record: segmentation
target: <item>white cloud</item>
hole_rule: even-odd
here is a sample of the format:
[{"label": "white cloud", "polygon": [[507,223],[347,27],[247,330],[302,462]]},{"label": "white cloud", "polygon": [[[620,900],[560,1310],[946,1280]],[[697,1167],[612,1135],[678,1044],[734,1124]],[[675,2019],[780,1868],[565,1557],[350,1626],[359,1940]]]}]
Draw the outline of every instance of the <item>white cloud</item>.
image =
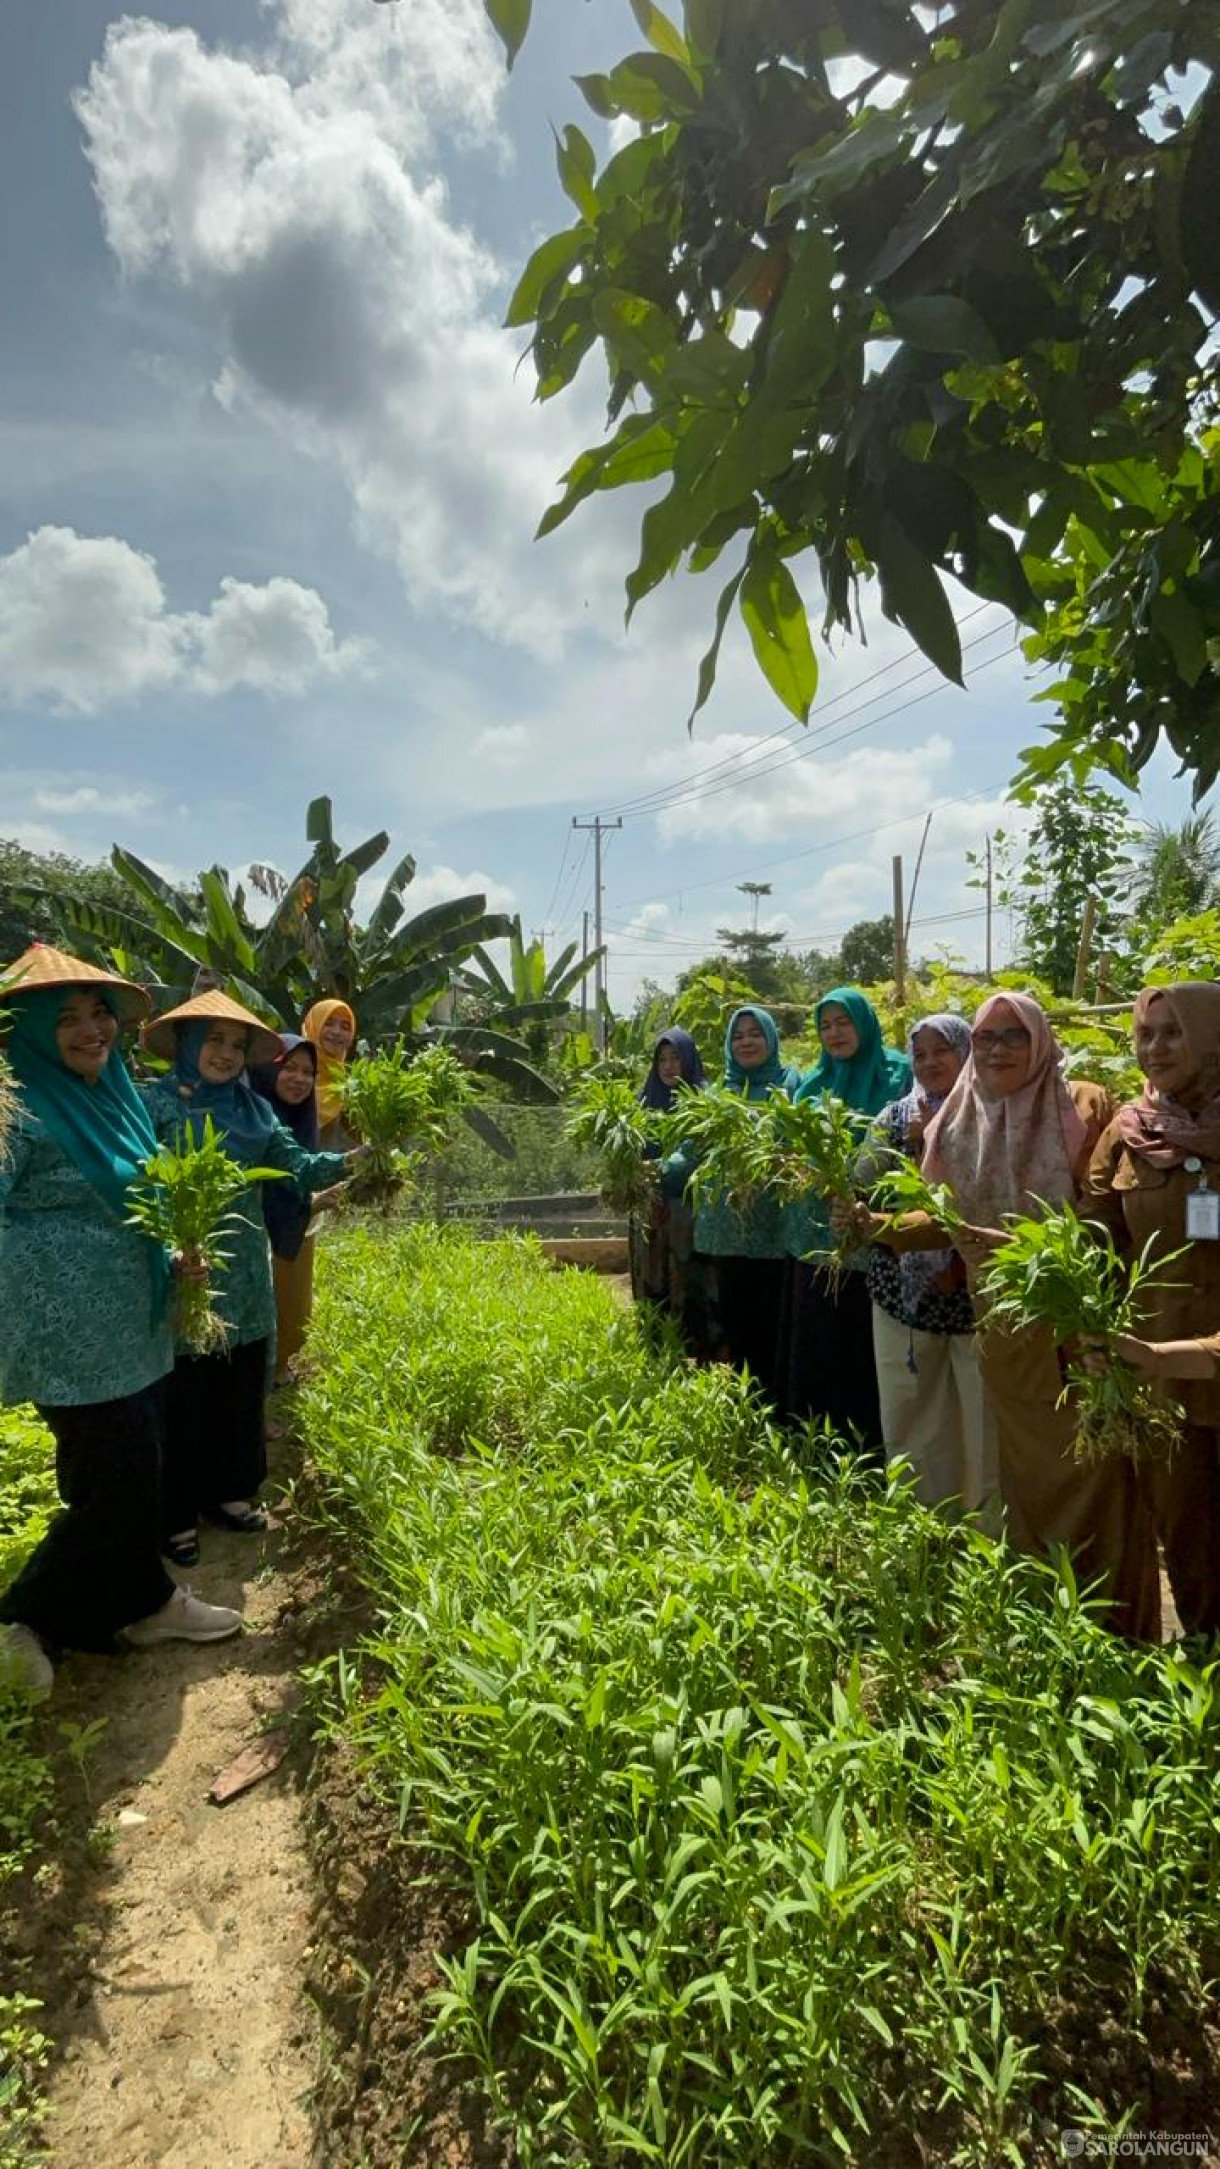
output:
[{"label": "white cloud", "polygon": [[48,701],[62,709],[88,713],[173,685],[206,694],[224,693],[242,684],[268,693],[298,691],[322,675],[364,667],[364,651],[357,643],[336,641],[323,597],[292,580],[277,577],[259,586],[224,577],[219,595],[205,614],[170,612],[154,560],[116,536],[84,537],[71,528],[43,526],[0,561],[0,691],[12,702]]},{"label": "white cloud", "polygon": [[816,745],[784,740],[767,745],[764,738],[726,732],[703,742],[696,753],[676,745],[656,758],[652,771],[660,781],[681,782],[696,770],[705,771],[719,761],[733,759],[733,767],[703,778],[699,795],[657,811],[657,830],[664,840],[730,838],[757,844],[805,830],[832,839],[846,831],[900,816],[910,808],[913,777],[918,777],[921,793],[935,795],[952,769],[953,742],[939,733],[897,756],[891,749],[861,748],[839,756],[817,753]]},{"label": "white cloud", "polygon": [[120,790],[100,790],[91,784],[73,787],[54,786],[35,790],[32,802],[38,811],[69,816],[102,814],[134,817],[148,811],[156,804],[155,794],[142,789]]},{"label": "white cloud", "polygon": [[475,760],[483,760],[495,768],[504,771],[520,769],[531,747],[531,735],[523,724],[485,727],[477,736],[472,749]]},{"label": "white cloud", "polygon": [[189,621],[196,652],[193,681],[201,690],[221,695],[243,684],[269,693],[301,691],[321,675],[337,675],[360,667],[363,652],[357,642],[337,642],[323,597],[285,577],[274,577],[260,586],[225,576],[220,583],[221,593],[206,615]]},{"label": "white cloud", "polygon": [[109,244],[127,275],[160,274],[190,297],[216,342],[218,396],[261,414],[309,451],[336,460],[349,482],[363,539],[396,560],[411,598],[538,654],[553,655],[610,587],[617,610],[621,556],[613,516],[586,530],[577,545],[534,555],[529,538],[558,474],[597,422],[568,399],[561,415],[531,403],[527,370],[515,375],[522,339],[498,329],[507,277],[472,233],[453,220],[437,167],[440,141],[457,130],[491,143],[503,67],[474,0],[413,0],[410,8],[373,9],[367,0],[281,0],[271,52],[241,56],[208,48],[195,32],[126,17],[115,25],[77,103]]},{"label": "white cloud", "polygon": [[418,874],[404,893],[405,915],[412,917],[437,904],[471,894],[484,894],[488,911],[500,912],[513,910],[516,901],[513,889],[496,878],[478,869],[463,874],[448,865],[438,864]]}]

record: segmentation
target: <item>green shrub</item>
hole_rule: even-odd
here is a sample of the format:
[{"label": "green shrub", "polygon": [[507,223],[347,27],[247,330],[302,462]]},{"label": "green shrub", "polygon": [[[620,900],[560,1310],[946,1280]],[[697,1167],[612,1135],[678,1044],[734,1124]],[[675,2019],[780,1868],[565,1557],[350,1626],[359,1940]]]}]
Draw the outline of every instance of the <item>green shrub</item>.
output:
[{"label": "green shrub", "polygon": [[1214,1666],[1114,1642],[1095,1622],[1071,1581],[917,1505],[899,1474],[873,1476],[813,1432],[789,1448],[735,1375],[652,1350],[602,1283],[548,1271],[534,1246],[417,1232],[380,1243],[355,1230],[329,1254],[305,1416],[337,1526],[361,1560],[382,1620],[364,1688],[345,1660],[333,1669],[337,1708],[413,1837],[450,1856],[477,1903],[478,1936],[447,1966],[434,2024],[441,2039],[475,2060],[526,2164],[768,2165],[811,2158],[867,2163],[878,2140],[933,2131],[960,2162],[1028,2161],[1040,2084],[1034,2040],[1053,1999],[1118,1993],[1135,2028],[1155,1975],[1201,1990],[1201,1950],[1218,1925]]}]

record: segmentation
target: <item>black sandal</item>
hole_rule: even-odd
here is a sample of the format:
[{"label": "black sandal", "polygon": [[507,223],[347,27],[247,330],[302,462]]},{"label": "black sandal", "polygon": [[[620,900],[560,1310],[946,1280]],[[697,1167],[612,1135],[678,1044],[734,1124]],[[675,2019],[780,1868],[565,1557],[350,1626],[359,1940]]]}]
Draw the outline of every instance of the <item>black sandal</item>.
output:
[{"label": "black sandal", "polygon": [[162,1548],[163,1554],[173,1565],[183,1568],[192,1567],[200,1562],[200,1549],[197,1532],[166,1538]]},{"label": "black sandal", "polygon": [[269,1526],[268,1517],[263,1507],[251,1506],[241,1515],[232,1514],[221,1505],[209,1509],[209,1518],[218,1526],[232,1533],[247,1535],[265,1533]]}]

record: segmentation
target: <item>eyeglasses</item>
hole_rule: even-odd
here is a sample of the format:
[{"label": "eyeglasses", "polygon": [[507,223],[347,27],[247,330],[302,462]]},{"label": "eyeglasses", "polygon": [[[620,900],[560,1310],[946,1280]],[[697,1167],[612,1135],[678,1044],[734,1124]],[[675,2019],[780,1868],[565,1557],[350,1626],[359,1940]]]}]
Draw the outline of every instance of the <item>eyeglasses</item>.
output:
[{"label": "eyeglasses", "polygon": [[1021,1027],[1012,1027],[997,1031],[978,1031],[971,1034],[972,1047],[976,1053],[989,1054],[1000,1048],[1015,1052],[1028,1045],[1030,1037],[1028,1031]]}]

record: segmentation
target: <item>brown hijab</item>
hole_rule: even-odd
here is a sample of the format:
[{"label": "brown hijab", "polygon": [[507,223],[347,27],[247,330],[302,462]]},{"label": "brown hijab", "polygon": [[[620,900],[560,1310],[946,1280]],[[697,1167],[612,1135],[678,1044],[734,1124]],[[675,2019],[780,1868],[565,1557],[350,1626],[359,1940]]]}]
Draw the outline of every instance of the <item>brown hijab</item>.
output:
[{"label": "brown hijab", "polygon": [[1134,1024],[1138,1029],[1154,1000],[1164,1000],[1178,1026],[1205,1095],[1201,1105],[1195,1112],[1146,1083],[1141,1099],[1122,1108],[1117,1118],[1121,1138],[1128,1149],[1158,1168],[1180,1167],[1188,1156],[1220,1161],[1220,984],[1209,982],[1183,982],[1168,986],[1142,989],[1134,1006]]},{"label": "brown hijab", "polygon": [[1030,1066],[1024,1085],[1004,1098],[990,1095],[978,1077],[973,1053],[926,1131],[922,1171],[928,1180],[948,1182],[966,1220],[975,1224],[997,1226],[1006,1212],[1036,1214],[1039,1200],[1052,1205],[1075,1197],[1076,1169],[1089,1135],[1061,1075],[1062,1054],[1042,1007],[1032,997],[1013,991],[988,997],[974,1017],[975,1028],[985,1027],[1002,1005],[1012,1011],[1030,1035]]}]

